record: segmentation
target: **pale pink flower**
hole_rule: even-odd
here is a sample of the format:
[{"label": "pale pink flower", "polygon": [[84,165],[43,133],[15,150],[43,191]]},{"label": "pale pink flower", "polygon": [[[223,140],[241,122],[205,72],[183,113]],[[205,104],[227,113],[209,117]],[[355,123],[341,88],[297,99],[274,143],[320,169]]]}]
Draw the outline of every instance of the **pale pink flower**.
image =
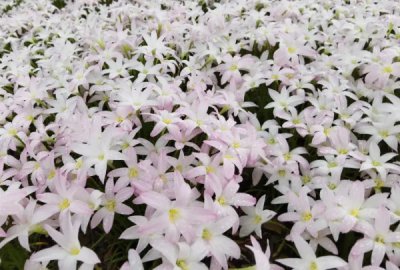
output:
[{"label": "pale pink flower", "polygon": [[226,236],[222,234],[234,225],[235,219],[229,216],[227,216],[213,223],[207,223],[199,227],[197,234],[197,239],[195,243],[197,246],[198,244],[200,248],[204,248],[216,261],[222,268],[226,270],[228,267],[227,262],[227,258],[232,257],[237,259],[240,255],[240,250],[238,245],[232,240]]},{"label": "pale pink flower", "polygon": [[241,209],[245,212],[246,216],[240,216],[240,222],[241,228],[239,233],[240,237],[246,236],[255,231],[258,237],[262,238],[262,233],[261,226],[266,222],[270,220],[276,213],[270,210],[264,210],[265,198],[264,194],[258,201],[255,207],[247,206],[242,206]]},{"label": "pale pink flower", "polygon": [[336,256],[328,256],[316,257],[315,253],[309,244],[299,236],[297,236],[292,238],[301,258],[298,259],[296,258],[279,259],[276,261],[292,268],[296,270],[315,269],[324,270],[329,269],[346,266],[346,262],[340,258]]},{"label": "pale pink flower", "polygon": [[79,230],[80,226],[79,222],[71,220],[71,216],[69,214],[61,223],[61,229],[62,233],[57,231],[51,227],[47,225],[44,227],[50,236],[56,243],[57,245],[38,251],[31,256],[30,260],[36,262],[47,262],[53,260],[57,260],[59,269],[62,270],[71,270],[76,269],[77,263],[79,261],[84,263],[88,269],[93,269],[94,265],[101,262],[100,261],[96,254],[89,248],[81,246],[78,237]]},{"label": "pale pink flower", "polygon": [[112,227],[114,219],[115,214],[129,215],[133,213],[133,209],[122,203],[129,199],[133,194],[133,190],[128,187],[122,188],[118,190],[115,189],[113,179],[108,179],[106,182],[105,191],[102,200],[100,209],[96,211],[92,218],[91,223],[91,228],[96,227],[102,220],[105,233],[109,233]]}]

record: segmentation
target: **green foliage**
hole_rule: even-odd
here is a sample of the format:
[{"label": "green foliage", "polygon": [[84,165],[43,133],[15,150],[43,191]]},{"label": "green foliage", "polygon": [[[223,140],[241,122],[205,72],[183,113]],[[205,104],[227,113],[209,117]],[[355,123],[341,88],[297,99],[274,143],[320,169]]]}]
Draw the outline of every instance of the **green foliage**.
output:
[{"label": "green foliage", "polygon": [[9,270],[11,270],[24,269],[24,265],[29,256],[27,251],[23,248],[15,241],[13,241],[1,249],[0,256],[1,261],[0,265],[0,269]]},{"label": "green foliage", "polygon": [[66,4],[65,0],[53,0],[52,2],[54,6],[55,6],[59,9],[61,9],[66,6]]}]

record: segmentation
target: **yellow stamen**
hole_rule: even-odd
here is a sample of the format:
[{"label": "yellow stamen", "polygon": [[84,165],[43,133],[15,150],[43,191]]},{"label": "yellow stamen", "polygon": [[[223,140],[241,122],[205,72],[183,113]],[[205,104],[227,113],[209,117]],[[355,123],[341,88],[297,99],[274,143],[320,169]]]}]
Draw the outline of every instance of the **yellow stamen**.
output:
[{"label": "yellow stamen", "polygon": [[49,172],[48,176],[48,180],[52,180],[55,176],[56,175],[56,171],[53,169]]},{"label": "yellow stamen", "polygon": [[310,182],[311,181],[311,177],[307,175],[301,177],[303,184],[306,184]]},{"label": "yellow stamen", "polygon": [[128,174],[129,178],[136,178],[138,175],[138,170],[135,168],[129,168]]},{"label": "yellow stamen", "polygon": [[383,138],[385,139],[386,138],[390,135],[389,134],[388,130],[383,130],[379,132],[379,135]]},{"label": "yellow stamen", "polygon": [[180,213],[179,209],[175,208],[173,208],[169,210],[168,214],[169,220],[173,223],[175,223],[180,217]]},{"label": "yellow stamen", "polygon": [[256,224],[260,224],[262,221],[262,217],[260,215],[256,215],[254,218],[254,223]]},{"label": "yellow stamen", "polygon": [[292,54],[296,52],[296,48],[294,47],[288,47],[288,51],[291,55]]},{"label": "yellow stamen", "polygon": [[359,215],[359,209],[353,209],[350,211],[350,215],[355,216],[353,217],[358,217]]},{"label": "yellow stamen", "polygon": [[189,270],[188,263],[187,265],[186,261],[182,259],[178,259],[176,262],[176,264],[180,269],[185,270]]},{"label": "yellow stamen", "polygon": [[116,206],[116,201],[113,199],[111,199],[107,201],[104,206],[107,210],[111,212],[115,212]]},{"label": "yellow stamen", "polygon": [[319,269],[317,263],[314,261],[310,263],[309,270],[318,270]]},{"label": "yellow stamen", "polygon": [[64,210],[70,207],[70,201],[66,198],[64,198],[59,204],[59,206],[60,210]]},{"label": "yellow stamen", "polygon": [[172,120],[168,118],[167,119],[163,119],[163,122],[167,125],[171,124],[172,122]]},{"label": "yellow stamen", "polygon": [[280,177],[284,177],[286,175],[286,171],[282,169],[280,170],[278,170],[278,174]]},{"label": "yellow stamen", "polygon": [[75,248],[71,248],[70,253],[71,255],[75,256],[79,254],[80,252],[80,248],[74,247]]},{"label": "yellow stamen", "polygon": [[206,166],[206,173],[208,174],[216,172],[215,171],[214,167],[213,167],[209,165],[210,166]]},{"label": "yellow stamen", "polygon": [[236,149],[240,147],[240,143],[238,142],[234,142],[232,145],[232,147]]},{"label": "yellow stamen", "polygon": [[307,211],[308,212],[304,212],[301,216],[301,220],[303,221],[307,221],[306,222],[311,220],[313,216],[312,216],[311,212]]},{"label": "yellow stamen", "polygon": [[379,166],[383,165],[382,164],[381,162],[377,161],[372,161],[372,165],[376,167]]},{"label": "yellow stamen", "polygon": [[392,66],[388,65],[389,66],[385,66],[383,69],[383,72],[386,73],[387,73],[391,74],[393,71],[393,70]]},{"label": "yellow stamen", "polygon": [[375,242],[383,244],[385,243],[384,237],[381,235],[377,235],[375,238]]},{"label": "yellow stamen", "polygon": [[336,189],[337,185],[334,183],[329,183],[328,186],[328,188],[332,190]]},{"label": "yellow stamen", "polygon": [[212,233],[207,229],[203,229],[202,234],[202,239],[203,239],[208,241],[212,239]]},{"label": "yellow stamen", "polygon": [[82,159],[78,159],[75,164],[75,168],[78,169],[80,169],[81,168],[83,164],[83,160]]},{"label": "yellow stamen", "polygon": [[231,71],[235,71],[239,68],[238,67],[237,65],[234,65],[230,66],[229,70]]},{"label": "yellow stamen", "polygon": [[338,164],[336,162],[332,161],[330,163],[329,161],[327,167],[329,168],[333,168],[337,167]]},{"label": "yellow stamen", "polygon": [[225,205],[226,203],[226,201],[224,197],[222,196],[220,196],[217,200],[217,202],[221,205]]}]

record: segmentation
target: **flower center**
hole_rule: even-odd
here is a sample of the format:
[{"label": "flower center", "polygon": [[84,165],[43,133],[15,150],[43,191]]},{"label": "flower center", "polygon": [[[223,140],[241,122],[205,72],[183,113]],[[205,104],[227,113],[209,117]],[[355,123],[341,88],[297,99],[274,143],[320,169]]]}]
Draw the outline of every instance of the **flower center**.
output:
[{"label": "flower center", "polygon": [[178,259],[176,262],[176,264],[180,269],[185,270],[189,270],[188,263],[187,265],[186,261],[182,259]]},{"label": "flower center", "polygon": [[60,210],[64,210],[68,208],[69,208],[70,204],[70,201],[66,198],[62,200],[59,204],[59,206]]},{"label": "flower center", "polygon": [[359,215],[359,209],[353,209],[350,211],[350,215],[354,217],[358,217]]},{"label": "flower center", "polygon": [[375,242],[379,243],[384,244],[385,241],[383,236],[381,235],[377,235],[375,238]]},{"label": "flower center", "polygon": [[83,159],[78,159],[75,164],[75,169],[80,169],[82,167],[83,163]]},{"label": "flower center", "polygon": [[292,123],[296,125],[301,123],[300,119],[296,118],[295,119],[294,118],[292,122],[294,122]]},{"label": "flower center", "polygon": [[282,169],[280,170],[278,170],[278,174],[280,177],[284,177],[286,175],[286,171]]},{"label": "flower center", "polygon": [[385,139],[386,138],[389,136],[389,131],[387,130],[383,130],[379,132],[379,135],[383,138]]},{"label": "flower center", "polygon": [[231,65],[229,69],[231,71],[236,71],[238,68],[238,66],[234,64],[235,65]]},{"label": "flower center", "polygon": [[171,124],[172,122],[172,120],[168,118],[167,119],[163,119],[163,122],[167,125]]},{"label": "flower center", "polygon": [[138,176],[138,170],[135,168],[130,168],[128,174],[129,178],[134,178]]},{"label": "flower center", "polygon": [[302,221],[308,222],[309,221],[312,219],[312,215],[311,212],[307,211],[308,212],[304,212],[301,217]]},{"label": "flower center", "polygon": [[108,200],[105,205],[105,207],[108,211],[113,212],[115,212],[116,206],[116,201],[113,199],[109,200]]},{"label": "flower center", "polygon": [[333,168],[337,167],[338,164],[336,162],[332,161],[330,162],[328,162],[328,168]]},{"label": "flower center", "polygon": [[328,188],[332,190],[336,189],[337,185],[334,183],[329,183],[328,186]]},{"label": "flower center", "polygon": [[215,169],[211,166],[206,166],[206,173],[208,174],[216,172],[215,171]]},{"label": "flower center", "polygon": [[288,47],[288,51],[291,55],[292,54],[296,52],[296,48],[291,46],[292,47]]},{"label": "flower center", "polygon": [[48,180],[52,180],[55,176],[56,175],[56,171],[53,169],[49,172],[48,176]]},{"label": "flower center", "polygon": [[393,72],[393,70],[392,66],[388,65],[389,66],[385,66],[383,69],[384,74],[385,73],[389,73],[389,74]]},{"label": "flower center", "polygon": [[373,162],[372,160],[372,165],[376,167],[379,166],[383,165],[381,163],[381,162],[374,160]]},{"label": "flower center", "polygon": [[238,142],[234,142],[232,145],[232,147],[236,149],[240,147],[240,143]]},{"label": "flower center", "polygon": [[168,214],[169,220],[173,223],[175,223],[180,217],[180,213],[179,209],[175,208],[173,208],[169,210]]},{"label": "flower center", "polygon": [[307,184],[311,182],[311,177],[307,175],[305,175],[301,177],[303,184]]},{"label": "flower center", "polygon": [[217,202],[221,205],[225,205],[226,203],[226,201],[224,197],[222,196],[220,196],[217,200]]},{"label": "flower center", "polygon": [[285,153],[284,156],[284,160],[287,161],[291,160],[292,159],[292,155],[289,153]]},{"label": "flower center", "polygon": [[262,217],[260,215],[256,215],[254,218],[254,223],[256,224],[260,224],[262,221]]},{"label": "flower center", "polygon": [[318,270],[319,269],[317,263],[314,261],[310,263],[309,270]]},{"label": "flower center", "polygon": [[212,233],[207,229],[203,229],[202,234],[202,239],[203,239],[208,241],[212,239]]},{"label": "flower center", "polygon": [[70,254],[74,256],[78,255],[80,252],[80,248],[74,247],[70,249]]}]

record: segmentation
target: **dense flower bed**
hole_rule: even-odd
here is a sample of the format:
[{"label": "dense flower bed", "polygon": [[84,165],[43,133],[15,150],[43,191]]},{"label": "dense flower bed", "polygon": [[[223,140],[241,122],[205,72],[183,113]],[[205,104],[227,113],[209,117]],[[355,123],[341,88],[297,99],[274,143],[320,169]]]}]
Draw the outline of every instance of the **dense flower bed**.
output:
[{"label": "dense flower bed", "polygon": [[187,270],[218,269],[305,269],[309,270],[342,269],[355,270],[400,269],[400,168],[398,150],[400,135],[400,4],[391,0],[316,0],[274,1],[270,0],[198,1],[149,0],[91,1],[1,0],[0,35],[0,248],[1,269],[130,269]]}]

